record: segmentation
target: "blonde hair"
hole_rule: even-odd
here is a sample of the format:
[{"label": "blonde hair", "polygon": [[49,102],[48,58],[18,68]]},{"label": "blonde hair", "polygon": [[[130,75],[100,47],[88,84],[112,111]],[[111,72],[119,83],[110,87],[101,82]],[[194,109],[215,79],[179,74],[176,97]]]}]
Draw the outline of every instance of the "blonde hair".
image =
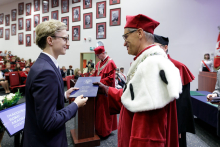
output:
[{"label": "blonde hair", "polygon": [[51,19],[51,20],[43,22],[38,25],[37,24],[36,31],[36,46],[37,44],[42,50],[45,49],[46,45],[46,38],[49,36],[55,36],[55,34],[63,30],[66,30],[67,28],[67,26],[63,23],[57,20]]}]

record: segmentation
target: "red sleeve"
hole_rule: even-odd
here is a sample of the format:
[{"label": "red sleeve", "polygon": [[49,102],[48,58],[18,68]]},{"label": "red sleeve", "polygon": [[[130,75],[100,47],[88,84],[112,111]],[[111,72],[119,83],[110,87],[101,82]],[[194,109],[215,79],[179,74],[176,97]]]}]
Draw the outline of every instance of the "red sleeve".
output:
[{"label": "red sleeve", "polygon": [[108,91],[109,105],[109,110],[111,115],[115,114],[119,114],[121,109],[122,104],[121,101],[121,97],[123,93],[123,89],[118,89],[111,87],[110,86]]},{"label": "red sleeve", "polygon": [[105,85],[106,85],[114,87],[116,87],[112,85],[112,84],[115,79],[115,69],[112,69],[108,74],[108,76],[104,78],[102,78],[100,82],[104,84]]},{"label": "red sleeve", "polygon": [[27,76],[23,71],[20,76],[23,77],[27,77]]}]

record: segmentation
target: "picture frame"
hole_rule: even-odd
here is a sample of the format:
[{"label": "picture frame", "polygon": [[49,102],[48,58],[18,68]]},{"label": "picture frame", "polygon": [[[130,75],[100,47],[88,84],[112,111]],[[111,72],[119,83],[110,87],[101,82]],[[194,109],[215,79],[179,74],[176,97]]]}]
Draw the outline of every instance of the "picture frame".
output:
[{"label": "picture frame", "polygon": [[24,2],[20,3],[18,3],[18,15],[23,15],[24,13]]},{"label": "picture frame", "polygon": [[4,13],[1,13],[0,16],[0,25],[3,24],[4,24]]},{"label": "picture frame", "polygon": [[52,8],[58,7],[59,5],[59,0],[51,0],[51,4]]},{"label": "picture frame", "polygon": [[61,22],[65,23],[67,26],[67,31],[69,31],[69,16],[65,16],[67,17],[61,17]]},{"label": "picture frame", "polygon": [[40,25],[40,14],[36,14],[36,16],[35,14],[33,18],[34,22],[34,27],[36,27],[39,23]]},{"label": "picture frame", "polygon": [[69,11],[69,0],[61,0],[61,13],[68,13]]},{"label": "picture frame", "polygon": [[91,29],[92,27],[93,21],[92,12],[88,13],[84,13],[83,16],[83,29]]},{"label": "picture frame", "polygon": [[81,15],[80,6],[76,6],[78,7],[73,7],[72,10],[72,22],[82,21],[81,20]]},{"label": "picture frame", "polygon": [[110,20],[109,23],[110,21],[110,26],[120,26],[121,24],[121,8],[116,8],[114,9],[110,9]]},{"label": "picture frame", "polygon": [[42,0],[42,13],[48,13],[49,11],[49,0]]},{"label": "picture frame", "polygon": [[[69,45],[66,44],[67,48],[66,46],[66,49],[69,49]],[[68,33],[68,37],[69,39],[69,35]]]},{"label": "picture frame", "polygon": [[10,26],[10,14],[6,15],[5,16],[5,26]]},{"label": "picture frame", "polygon": [[109,4],[111,5],[120,4],[120,0],[109,0]]},{"label": "picture frame", "polygon": [[34,12],[39,11],[40,11],[40,0],[34,0]]},{"label": "picture frame", "polygon": [[81,37],[80,32],[81,34],[80,29],[80,25],[76,25],[78,26],[72,26],[72,41],[80,41],[80,35]]},{"label": "picture frame", "polygon": [[33,40],[35,44],[36,35],[36,32],[34,30],[33,33]]},{"label": "picture frame", "polygon": [[96,5],[96,19],[102,18],[106,18],[106,1],[101,1],[103,2],[97,2]]},{"label": "picture frame", "polygon": [[31,14],[31,3],[27,3],[26,6],[26,16],[32,15]]},{"label": "picture frame", "polygon": [[30,19],[26,19],[26,31],[31,31],[31,17]]},{"label": "picture frame", "polygon": [[73,5],[75,3],[81,2],[81,0],[72,0]]},{"label": "picture frame", "polygon": [[106,22],[102,22],[100,23],[96,23],[96,39],[106,39]]},{"label": "picture frame", "polygon": [[49,16],[46,16],[42,17],[42,22],[47,21],[49,20]]},{"label": "picture frame", "polygon": [[18,30],[23,30],[24,23],[23,22],[23,18],[18,18]]},{"label": "picture frame", "polygon": [[12,24],[11,27],[11,31],[12,29],[11,34],[13,36],[17,35],[16,34],[16,24]]},{"label": "picture frame", "polygon": [[83,0],[83,9],[93,8],[92,7],[92,0]]},{"label": "picture frame", "polygon": [[24,39],[23,31],[22,33],[18,33],[18,45],[23,45]]},{"label": "picture frame", "polygon": [[26,47],[30,47],[31,45],[31,34],[26,34]]},{"label": "picture frame", "polygon": [[2,27],[0,27],[0,38],[3,38],[4,32],[4,28]]},{"label": "picture frame", "polygon": [[5,29],[5,40],[10,40],[10,29]]},{"label": "picture frame", "polygon": [[51,19],[55,19],[58,20],[58,10],[54,10],[56,11],[52,11],[51,14]]},{"label": "picture frame", "polygon": [[17,15],[17,9],[13,9],[12,11],[11,9],[11,17],[12,15],[11,20],[12,21],[16,21]]}]

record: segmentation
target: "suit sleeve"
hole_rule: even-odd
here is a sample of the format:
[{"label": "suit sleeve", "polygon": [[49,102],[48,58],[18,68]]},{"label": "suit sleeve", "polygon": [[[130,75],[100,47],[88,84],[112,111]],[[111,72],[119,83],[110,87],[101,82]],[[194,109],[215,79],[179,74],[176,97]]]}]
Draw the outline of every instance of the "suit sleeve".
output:
[{"label": "suit sleeve", "polygon": [[[47,70],[42,72],[37,76],[33,82],[31,90],[32,96],[33,94],[35,104],[35,108],[37,123],[42,130],[46,132],[48,132],[56,130],[63,126],[68,120],[75,116],[78,109],[78,106],[74,103],[72,103],[66,107],[62,109],[58,110],[58,106],[57,104],[59,101],[64,99],[63,92],[61,95],[58,90],[59,86],[59,82],[58,78],[54,78],[57,76],[53,71]],[[62,98],[58,97],[62,95]]]},{"label": "suit sleeve", "polygon": [[111,115],[115,114],[119,114],[122,106],[121,99],[121,97],[123,93],[123,89],[118,89],[111,87],[109,87],[108,93],[109,103],[109,107],[110,113]]}]

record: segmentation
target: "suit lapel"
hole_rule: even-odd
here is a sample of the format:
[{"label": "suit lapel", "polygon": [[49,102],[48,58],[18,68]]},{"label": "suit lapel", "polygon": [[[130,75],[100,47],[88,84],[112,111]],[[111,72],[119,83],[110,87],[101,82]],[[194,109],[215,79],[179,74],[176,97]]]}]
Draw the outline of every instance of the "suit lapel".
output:
[{"label": "suit lapel", "polygon": [[47,61],[54,69],[59,79],[60,83],[62,86],[62,91],[64,87],[63,83],[63,80],[60,73],[58,69],[55,65],[53,61],[52,61],[50,57],[43,53],[41,53],[39,57],[40,58],[41,58]]}]

